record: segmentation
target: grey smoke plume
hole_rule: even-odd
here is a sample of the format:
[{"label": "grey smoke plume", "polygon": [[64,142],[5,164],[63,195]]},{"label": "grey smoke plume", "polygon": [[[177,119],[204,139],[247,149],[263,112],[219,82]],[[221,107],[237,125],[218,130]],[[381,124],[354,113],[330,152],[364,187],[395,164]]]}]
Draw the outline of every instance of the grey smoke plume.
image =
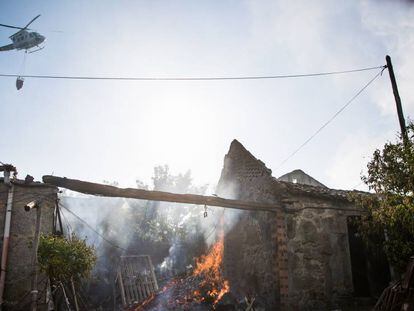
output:
[{"label": "grey smoke plume", "polygon": [[[208,248],[216,239],[222,223],[226,233],[237,220],[240,211],[236,210],[225,209],[218,207],[200,206],[119,198],[108,198],[78,194],[67,191],[61,195],[61,204],[66,207],[85,221],[101,235],[96,233],[69,213],[63,209],[65,228],[68,233],[74,232],[96,248],[98,259],[93,275],[93,279],[88,284],[88,295],[93,299],[92,303],[95,307],[98,303],[104,308],[112,303],[107,299],[112,297],[113,284],[120,255],[150,255],[155,266],[160,279],[183,273],[194,263],[195,258],[206,252]],[[207,186],[193,186],[190,173],[175,175],[170,174],[167,166],[154,168],[153,189],[178,193],[186,193],[205,194]],[[228,198],[236,198],[233,187],[228,187],[222,193]],[[140,188],[150,188],[141,182],[136,182]]]}]

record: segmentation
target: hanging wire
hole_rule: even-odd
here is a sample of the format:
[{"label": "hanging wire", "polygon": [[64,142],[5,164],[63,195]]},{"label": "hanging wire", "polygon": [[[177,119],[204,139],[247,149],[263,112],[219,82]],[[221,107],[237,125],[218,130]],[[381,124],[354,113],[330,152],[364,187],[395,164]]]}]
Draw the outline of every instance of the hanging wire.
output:
[{"label": "hanging wire", "polygon": [[[66,226],[68,233],[68,237],[70,240],[73,232],[73,231],[72,227],[69,222],[65,214],[61,209],[60,212],[64,220],[65,223],[66,221]],[[63,206],[59,203],[58,204],[59,206]]]},{"label": "hanging wire", "polygon": [[115,248],[117,248],[124,251],[126,251],[128,250],[124,248],[119,246],[115,243],[109,240],[104,236],[100,233],[88,223],[83,219],[77,215],[72,211],[66,207],[61,203],[59,203],[60,206],[75,217],[76,218],[83,223],[88,227],[95,233],[100,236],[103,240]]},{"label": "hanging wire", "polygon": [[[383,68],[385,66],[377,66],[373,67],[369,67],[348,70],[338,71],[324,72],[301,74],[272,75],[266,76],[232,76],[194,77],[128,77],[114,76],[110,77],[96,76],[76,76],[54,75],[20,75],[20,77],[42,79],[55,79],[78,80],[110,80],[133,81],[202,81],[225,80],[251,80],[274,79],[299,78],[323,76],[347,74],[352,73],[375,70]],[[0,77],[18,77],[18,75],[0,73]]]},{"label": "hanging wire", "polygon": [[223,218],[225,214],[226,210],[226,208],[222,208],[222,213],[220,217],[218,222],[216,222],[214,226],[210,231],[205,237],[205,241],[209,241],[208,240],[211,236],[212,234],[216,232],[218,226],[221,218]]},{"label": "hanging wire", "polygon": [[286,158],[276,167],[276,171],[277,170],[282,166],[289,160],[297,153],[316,136],[330,123],[341,113],[366,89],[380,76],[381,76],[383,72],[386,68],[386,66],[382,66],[380,72],[379,72],[367,83],[349,100],[327,121],[315,132],[296,149]]}]

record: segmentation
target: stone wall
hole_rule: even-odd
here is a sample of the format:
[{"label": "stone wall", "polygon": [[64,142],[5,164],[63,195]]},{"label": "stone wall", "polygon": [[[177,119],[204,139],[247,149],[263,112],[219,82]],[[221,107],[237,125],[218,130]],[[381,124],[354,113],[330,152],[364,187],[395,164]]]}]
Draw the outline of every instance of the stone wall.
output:
[{"label": "stone wall", "polygon": [[268,310],[272,310],[277,306],[279,301],[278,290],[279,285],[278,278],[275,278],[275,264],[277,249],[276,239],[272,238],[274,231],[274,217],[268,212],[243,212],[239,215],[239,219],[235,225],[226,235],[224,249],[224,275],[229,281],[232,293],[239,297],[243,297],[246,295],[251,295],[255,296],[257,300],[265,304]]},{"label": "stone wall", "polygon": [[320,210],[306,209],[286,216],[287,228],[289,275],[289,303],[292,309],[309,310],[315,310],[338,309],[343,300],[352,296],[353,287],[352,282],[352,275],[348,241],[346,212],[331,210]]},{"label": "stone wall", "polygon": [[347,200],[347,192],[320,187],[294,184],[277,180],[271,176],[271,172],[264,163],[258,160],[237,141],[233,141],[225,160],[217,191],[220,196],[271,203],[281,207],[277,212],[240,212],[235,224],[225,237],[225,272],[233,289],[242,294],[253,294],[265,303],[267,310],[277,309],[294,310],[324,310],[338,307],[342,298],[349,297],[353,290],[347,231],[347,215],[356,213],[346,210],[353,207]]},{"label": "stone wall", "polygon": [[[281,297],[280,293],[281,285],[278,266],[280,248],[277,237],[278,233],[277,212],[239,212],[232,227],[225,237],[224,272],[230,283],[231,289],[241,296],[252,295],[265,305],[267,310],[271,310],[281,305]],[[217,194],[222,197],[274,203],[275,199],[273,192],[271,171],[246,150],[239,142],[233,141],[224,161],[224,165],[217,189]]]},{"label": "stone wall", "polygon": [[[31,289],[31,278],[32,272],[30,264],[32,256],[32,244],[34,237],[35,229],[36,213],[35,209],[27,213],[24,209],[24,205],[33,200],[41,200],[42,215],[41,216],[41,232],[46,233],[51,233],[53,229],[53,217],[55,204],[57,197],[57,188],[40,183],[35,183],[25,184],[21,181],[14,181],[14,192],[11,221],[11,225],[9,245],[8,261],[6,272],[6,284],[4,296],[5,302],[5,310],[27,310],[30,297],[29,293]],[[3,244],[3,241],[7,196],[9,187],[0,178],[0,240]],[[39,276],[39,285],[40,297],[44,299],[45,280],[44,276]]]}]

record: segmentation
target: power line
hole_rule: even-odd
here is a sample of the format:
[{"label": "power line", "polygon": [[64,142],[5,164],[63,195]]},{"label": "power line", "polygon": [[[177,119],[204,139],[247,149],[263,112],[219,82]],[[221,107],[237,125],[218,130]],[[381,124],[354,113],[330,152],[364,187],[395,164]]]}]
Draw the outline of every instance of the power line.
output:
[{"label": "power line", "polygon": [[128,250],[119,246],[113,242],[109,240],[100,233],[90,225],[87,222],[77,215],[72,211],[63,205],[64,204],[59,203],[59,205],[76,218],[83,223],[88,227],[95,233],[99,236],[106,242],[112,246],[121,250],[126,251]]},{"label": "power line", "polygon": [[374,66],[376,67],[371,67],[347,70],[339,71],[323,72],[303,74],[272,75],[266,76],[227,76],[199,77],[128,77],[114,76],[110,77],[98,76],[75,76],[53,75],[28,75],[6,74],[0,73],[0,77],[11,77],[15,78],[20,77],[24,78],[47,79],[55,79],[78,80],[110,80],[133,81],[202,81],[225,80],[251,80],[274,79],[297,78],[312,77],[344,74],[368,71],[384,68],[384,66]]},{"label": "power line", "polygon": [[[209,241],[208,240],[212,234],[216,231],[218,225],[218,221],[206,236],[205,235],[205,239],[204,237],[205,241]],[[226,210],[226,209],[227,208],[223,208],[223,210],[219,220],[221,220],[222,216],[223,218]]]},{"label": "power line", "polygon": [[313,134],[306,140],[294,151],[277,166],[276,169],[277,170],[283,165],[298,152],[316,136],[330,123],[343,111],[359,96],[364,90],[380,76],[382,75],[382,73],[386,68],[386,66],[382,66],[380,72],[379,72],[367,83],[349,100],[327,121]]},{"label": "power line", "polygon": [[[62,210],[59,210],[60,214],[62,215],[63,221],[62,223],[66,222],[67,234],[68,232],[69,239],[73,233],[73,230],[71,225],[65,214]],[[63,233],[63,229],[62,227],[62,231]]]}]

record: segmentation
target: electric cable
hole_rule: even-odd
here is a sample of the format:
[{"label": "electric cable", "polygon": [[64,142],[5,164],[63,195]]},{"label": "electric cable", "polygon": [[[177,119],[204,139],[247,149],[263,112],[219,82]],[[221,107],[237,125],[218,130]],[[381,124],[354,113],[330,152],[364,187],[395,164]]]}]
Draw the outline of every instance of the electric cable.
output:
[{"label": "electric cable", "polygon": [[131,77],[111,76],[113,77],[95,76],[76,76],[54,75],[31,75],[27,74],[21,75],[0,73],[0,77],[10,77],[17,78],[15,77],[42,79],[55,79],[78,80],[110,80],[133,81],[203,81],[226,80],[251,80],[274,79],[299,78],[325,76],[336,75],[368,71],[384,68],[384,66],[376,66],[374,67],[370,67],[347,70],[326,72],[322,72],[302,74],[271,75],[265,76],[223,76],[201,77]]},{"label": "electric cable", "polygon": [[381,76],[383,72],[386,68],[386,66],[382,66],[380,72],[379,72],[371,79],[349,100],[327,121],[314,133],[307,139],[296,149],[286,158],[276,167],[276,171],[277,170],[282,166],[297,153],[316,136],[330,123],[341,113],[366,89],[380,76]]},{"label": "electric cable", "polygon": [[[213,233],[215,233],[218,226],[219,222],[217,222],[216,223],[212,229],[210,231],[205,237],[205,241],[207,241]],[[221,218],[225,216],[224,215],[226,210],[227,209],[223,207],[223,210],[219,220],[220,221]]]},{"label": "electric cable", "polygon": [[65,213],[64,214],[62,210],[60,210],[61,216],[62,214],[63,222],[61,223],[66,223],[66,228],[68,237],[70,240],[73,232],[73,231],[72,227],[69,222],[69,221],[66,216]]},{"label": "electric cable", "polygon": [[113,242],[109,240],[95,229],[88,223],[83,219],[77,215],[72,211],[59,202],[59,205],[76,218],[83,223],[88,227],[94,232],[98,235],[106,242],[112,246],[121,250],[126,251],[128,250],[119,246]]}]

